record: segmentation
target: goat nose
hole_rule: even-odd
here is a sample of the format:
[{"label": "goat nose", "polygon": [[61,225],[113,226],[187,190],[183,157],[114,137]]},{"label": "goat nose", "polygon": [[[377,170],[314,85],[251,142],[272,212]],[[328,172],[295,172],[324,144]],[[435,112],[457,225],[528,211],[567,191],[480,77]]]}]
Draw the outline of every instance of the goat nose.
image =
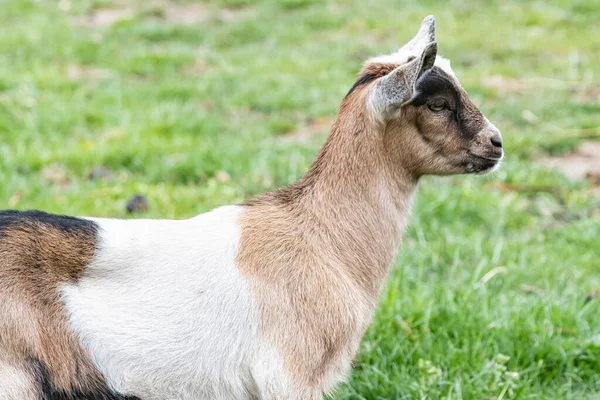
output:
[{"label": "goat nose", "polygon": [[493,146],[500,148],[502,148],[502,137],[499,135],[495,135],[491,138],[491,142]]}]

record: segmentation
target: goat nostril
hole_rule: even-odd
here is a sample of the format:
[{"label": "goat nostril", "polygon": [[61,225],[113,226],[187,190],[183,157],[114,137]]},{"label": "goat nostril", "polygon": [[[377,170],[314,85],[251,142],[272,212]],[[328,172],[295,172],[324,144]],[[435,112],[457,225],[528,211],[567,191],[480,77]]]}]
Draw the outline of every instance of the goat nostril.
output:
[{"label": "goat nostril", "polygon": [[498,136],[495,136],[491,138],[491,142],[493,146],[500,148],[502,148],[502,138]]}]

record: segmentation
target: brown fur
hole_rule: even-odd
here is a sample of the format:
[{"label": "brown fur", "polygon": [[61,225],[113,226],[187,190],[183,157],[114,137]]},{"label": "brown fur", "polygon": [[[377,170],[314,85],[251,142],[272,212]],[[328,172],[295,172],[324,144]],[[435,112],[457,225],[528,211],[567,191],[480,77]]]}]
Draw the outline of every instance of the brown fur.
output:
[{"label": "brown fur", "polygon": [[[249,202],[240,222],[242,227],[241,249],[237,261],[242,272],[251,278],[262,318],[262,330],[283,356],[286,366],[304,398],[318,398],[322,390],[331,389],[330,374],[344,374],[368,324],[388,267],[392,261],[405,223],[398,215],[406,215],[408,203],[402,200],[410,198],[417,184],[410,176],[389,171],[386,165],[388,161],[379,133],[369,120],[364,104],[364,89],[343,101],[338,119],[332,128],[330,136],[307,175],[294,185],[281,189]],[[347,364],[339,366],[340,360],[346,360]],[[381,187],[388,189],[389,193],[382,193]]]},{"label": "brown fur", "polygon": [[379,63],[371,62],[364,65],[359,73],[359,77],[367,75],[374,77],[376,79],[387,75],[400,65],[395,64],[385,63]]},{"label": "brown fur", "polygon": [[[412,196],[421,175],[465,173],[469,149],[476,145],[480,138],[466,138],[451,113],[433,113],[427,106],[427,98],[422,105],[404,104],[394,118],[383,121],[372,113],[368,106],[368,96],[376,80],[362,78],[369,75],[381,78],[398,66],[372,63],[363,67],[357,83],[342,103],[330,135],[307,174],[293,185],[279,189],[248,202],[240,220],[241,234],[240,250],[236,261],[242,273],[250,279],[261,316],[261,330],[282,356],[295,386],[294,399],[317,399],[345,374],[368,323],[405,227]],[[473,118],[484,118],[465,96],[459,99]]]},{"label": "brown fur", "polygon": [[100,385],[102,379],[68,328],[68,322],[59,297],[59,285],[66,283],[74,283],[95,254],[96,232],[92,229],[63,229],[51,223],[29,218],[14,218],[0,229],[0,281],[2,285],[0,291],[0,363],[27,370],[30,361],[35,360],[45,364],[55,388],[66,392]]}]

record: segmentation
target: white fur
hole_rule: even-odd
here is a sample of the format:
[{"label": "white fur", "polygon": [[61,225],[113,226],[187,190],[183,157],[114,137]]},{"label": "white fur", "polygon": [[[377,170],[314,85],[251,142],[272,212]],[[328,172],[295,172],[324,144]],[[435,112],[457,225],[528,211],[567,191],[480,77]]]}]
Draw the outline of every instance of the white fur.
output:
[{"label": "white fur", "polygon": [[[484,116],[484,120],[486,121],[486,125],[478,135],[484,142],[490,140],[494,136],[501,136],[499,129]],[[498,169],[500,163],[499,163],[491,170],[492,172]],[[504,157],[504,153],[503,151],[498,161],[502,161]]]},{"label": "white fur", "polygon": [[[393,53],[388,55],[383,55],[372,58],[367,62],[401,65],[406,64],[411,57],[419,58],[427,45],[435,40],[435,18],[431,15],[425,17],[418,32],[413,39],[412,39],[400,49]],[[440,68],[452,77],[457,78],[450,65],[450,61],[443,57],[437,55],[434,65]]]},{"label": "white fur", "polygon": [[38,398],[38,393],[36,393],[35,386],[30,373],[23,369],[17,367],[11,364],[0,361],[0,400],[33,400]]},{"label": "white fur", "polygon": [[[435,21],[434,17],[430,15],[424,19],[418,32],[410,41],[397,51],[389,55],[379,56],[368,60],[366,64],[374,63],[385,64],[392,64],[398,67],[384,77],[380,78],[375,84],[371,92],[368,105],[374,116],[379,119],[386,117],[393,119],[400,110],[397,106],[408,101],[418,95],[416,89],[418,82],[407,82],[405,78],[399,80],[397,75],[408,62],[412,58],[420,59],[428,46],[435,41]],[[458,80],[450,65],[450,61],[437,55],[433,64],[443,70],[459,84]],[[402,91],[399,86],[401,83],[406,90],[406,84],[413,84],[412,91]],[[419,79],[423,79],[428,73],[424,72]],[[390,108],[393,114],[389,115]]]},{"label": "white fur", "polygon": [[[489,140],[492,136],[496,134],[500,135],[499,129],[484,116],[484,118],[487,124],[487,128],[484,128],[483,132],[478,135],[484,136],[484,140]],[[504,153],[503,151],[496,165],[489,170],[482,171],[477,174],[483,175],[482,174],[492,173],[496,171],[500,168],[502,161],[504,158]],[[470,168],[467,166],[467,170]]]},{"label": "white fur", "polygon": [[438,67],[448,74],[450,76],[454,78],[458,81],[458,79],[455,74],[451,66],[450,60],[447,59],[441,56],[437,56],[434,65]]},{"label": "white fur", "polygon": [[[369,62],[379,63],[394,64],[401,65],[406,64],[410,56],[419,57],[421,53],[412,52],[407,55],[403,54],[406,52],[402,49],[401,49],[396,53],[389,55],[380,56],[370,59]],[[436,59],[434,65],[440,68],[450,76],[457,79],[456,75],[452,68],[449,60],[441,56],[436,56]]]},{"label": "white fur", "polygon": [[70,315],[71,325],[96,366],[105,376],[109,385],[120,393],[136,395],[148,400],[193,399],[282,399],[289,390],[289,383],[281,360],[274,350],[262,341],[258,329],[257,311],[254,306],[248,283],[240,274],[235,264],[239,243],[238,217],[242,207],[226,206],[185,221],[93,219],[102,227],[97,255],[78,284],[63,287],[64,302]]}]

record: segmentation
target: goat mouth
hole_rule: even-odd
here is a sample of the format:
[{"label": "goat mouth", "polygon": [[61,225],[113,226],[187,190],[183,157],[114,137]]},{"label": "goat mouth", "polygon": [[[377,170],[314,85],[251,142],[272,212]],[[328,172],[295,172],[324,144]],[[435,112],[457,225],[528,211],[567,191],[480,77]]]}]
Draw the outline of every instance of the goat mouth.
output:
[{"label": "goat mouth", "polygon": [[497,157],[495,158],[476,155],[471,153],[467,159],[466,170],[467,173],[484,174],[492,171],[496,169],[499,165],[503,157]]},{"label": "goat mouth", "polygon": [[495,157],[491,157],[479,155],[473,153],[469,153],[469,156],[477,159],[489,161],[498,162],[502,160],[503,158],[503,154],[502,154],[499,156]]}]

